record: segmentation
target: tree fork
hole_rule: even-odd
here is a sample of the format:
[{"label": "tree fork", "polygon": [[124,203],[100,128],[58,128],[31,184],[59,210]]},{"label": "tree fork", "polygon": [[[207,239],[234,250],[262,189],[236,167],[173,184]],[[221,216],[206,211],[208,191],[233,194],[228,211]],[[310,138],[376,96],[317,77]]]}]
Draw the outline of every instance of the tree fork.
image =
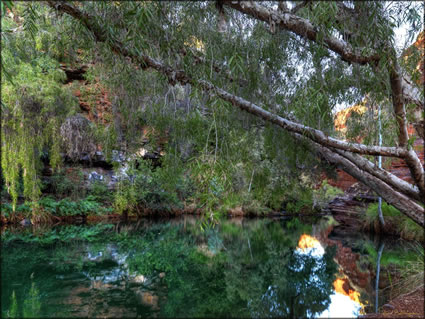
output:
[{"label": "tree fork", "polygon": [[[323,148],[321,153],[325,158],[334,163],[343,167],[345,171],[365,184],[370,186],[389,203],[393,205],[418,224],[424,227],[424,208],[416,203],[412,198],[402,194],[383,181],[369,173],[361,170],[356,164],[336,153],[335,149],[366,155],[378,155],[405,158],[412,156],[406,148],[400,147],[387,147],[369,146],[362,144],[345,142],[326,135],[321,131],[289,120],[267,111],[251,102],[230,93],[204,80],[195,81],[182,70],[176,70],[142,53],[133,54],[117,41],[107,41],[111,48],[116,53],[131,58],[133,62],[150,67],[166,75],[170,84],[180,83],[198,86],[205,91],[214,93],[222,99],[241,109],[267,121],[275,124],[294,134],[298,134],[306,139],[306,132],[312,144]],[[65,3],[59,3],[49,0],[48,5],[55,9],[67,13],[83,23],[95,36],[96,40],[100,42],[105,42],[107,38],[101,27],[94,23],[94,19],[76,8]],[[362,64],[359,60],[354,62]]]}]

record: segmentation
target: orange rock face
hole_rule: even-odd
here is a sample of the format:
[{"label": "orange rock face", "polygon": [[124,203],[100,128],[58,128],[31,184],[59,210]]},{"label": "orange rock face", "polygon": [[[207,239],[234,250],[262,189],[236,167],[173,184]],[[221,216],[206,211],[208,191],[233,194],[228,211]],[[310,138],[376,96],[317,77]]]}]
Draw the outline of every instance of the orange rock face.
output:
[{"label": "orange rock face", "polygon": [[425,83],[425,77],[424,79],[425,73],[425,31],[423,31],[418,35],[417,39],[414,44],[409,47],[403,54],[403,58],[408,59],[412,55],[414,50],[418,50],[419,52],[419,60],[415,69],[415,71],[419,72],[419,77],[417,81],[417,84],[422,85]]},{"label": "orange rock face", "polygon": [[[425,71],[425,31],[422,31],[418,36],[414,44],[403,53],[403,57],[409,57],[415,49],[419,50],[420,58],[416,68],[420,75],[418,81],[420,85],[424,85],[425,81],[424,79]],[[346,124],[349,117],[355,112],[362,115],[366,110],[367,98],[362,103],[353,106],[336,113],[334,121],[335,130],[345,134],[347,130]],[[413,183],[409,169],[404,161],[399,159],[394,159],[390,164],[384,165],[386,169],[398,177],[408,182]],[[345,191],[355,183],[358,181],[350,175],[339,169],[337,169],[337,178],[334,180],[329,180],[329,184],[335,187],[337,187]],[[415,136],[416,138],[413,147],[422,163],[424,163],[424,140],[419,137],[414,127],[410,124],[408,127],[408,132],[409,136]],[[358,142],[362,141],[360,136]]]},{"label": "orange rock face", "polygon": [[86,118],[93,122],[104,124],[108,124],[112,117],[111,102],[109,99],[108,92],[98,83],[91,85],[86,85],[86,94],[82,94],[80,89],[78,89],[73,92],[75,96],[79,99],[79,104],[82,111],[83,111]]},{"label": "orange rock face", "polygon": [[371,282],[371,275],[369,271],[362,271],[358,265],[358,262],[360,258],[360,254],[352,251],[351,247],[344,247],[340,241],[328,238],[329,233],[332,231],[333,227],[332,225],[325,230],[319,233],[315,236],[323,246],[336,246],[336,251],[335,260],[340,267],[340,274],[343,278],[335,279],[334,286],[335,290],[339,289],[339,292],[350,297],[354,301],[358,300],[360,294],[355,289],[368,289]]},{"label": "orange rock face", "polygon": [[334,125],[336,131],[339,131],[345,134],[347,130],[346,123],[348,119],[352,114],[354,112],[358,113],[359,114],[363,114],[366,110],[366,106],[363,103],[350,107],[342,110],[335,114]]},{"label": "orange rock face", "polygon": [[[409,168],[406,164],[402,159],[394,159],[388,164],[382,166],[393,174],[402,179],[408,182],[413,183]],[[337,169],[337,179],[329,179],[328,182],[331,186],[337,187],[345,191],[354,184],[358,182],[357,180],[350,175],[339,169]],[[424,142],[421,138],[416,139],[414,144],[414,148],[421,162],[424,163]]]},{"label": "orange rock face", "polygon": [[423,85],[425,82],[425,31],[422,31],[414,45],[421,51],[421,57],[418,65],[417,68],[421,74],[419,80],[419,84]]}]

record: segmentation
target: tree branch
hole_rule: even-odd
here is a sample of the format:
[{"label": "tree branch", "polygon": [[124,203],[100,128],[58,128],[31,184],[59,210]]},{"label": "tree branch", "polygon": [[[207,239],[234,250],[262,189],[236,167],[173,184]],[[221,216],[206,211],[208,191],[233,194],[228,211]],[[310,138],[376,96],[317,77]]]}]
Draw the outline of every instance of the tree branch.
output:
[{"label": "tree branch", "polygon": [[424,169],[423,164],[422,164],[415,151],[411,149],[407,153],[405,158],[404,159],[407,165],[408,166],[412,177],[417,186],[418,186],[423,198],[425,198],[425,183],[424,178],[425,180]]},{"label": "tree branch", "polygon": [[225,66],[214,60],[208,60],[203,56],[198,55],[198,52],[195,52],[195,50],[191,48],[182,48],[182,49],[178,51],[178,53],[184,56],[188,54],[188,50],[190,52],[195,62],[195,64],[211,64],[214,71],[218,74],[222,74],[228,81],[232,83],[235,82],[241,87],[247,86],[248,82],[248,81],[244,79],[240,78],[234,78],[229,69]]},{"label": "tree branch", "polygon": [[303,1],[298,4],[293,8],[292,8],[290,12],[292,13],[290,14],[295,14],[301,9],[311,3],[311,0],[306,0],[308,1]]},{"label": "tree branch", "polygon": [[389,66],[390,79],[392,95],[393,107],[399,131],[398,134],[399,146],[405,148],[407,151],[404,158],[406,163],[408,166],[414,181],[425,198],[425,192],[424,169],[417,155],[413,150],[409,149],[408,141],[409,137],[407,127],[407,123],[405,105],[405,88],[401,71],[394,53],[393,52],[392,61]]},{"label": "tree branch", "polygon": [[413,84],[412,85],[413,82],[407,74],[403,74],[402,79],[401,85],[402,87],[403,97],[406,103],[411,103],[417,105],[419,108],[424,109],[424,105],[425,106],[423,97],[417,87]]},{"label": "tree branch", "polygon": [[407,147],[408,137],[407,124],[405,107],[402,82],[402,78],[400,70],[398,65],[394,57],[393,61],[393,65],[389,66],[389,70],[393,107],[395,113],[399,131],[398,135],[399,147]]},{"label": "tree branch", "polygon": [[301,134],[322,145],[365,155],[378,155],[403,158],[406,154],[406,150],[398,147],[388,147],[370,146],[362,144],[345,142],[326,135],[321,131],[289,120],[267,111],[253,103],[246,100],[241,97],[236,96],[220,88],[215,86],[209,82],[203,80],[199,80],[198,85],[205,90],[213,92],[222,99],[231,103],[241,109],[259,117],[267,121],[275,124],[291,132]]},{"label": "tree branch", "polygon": [[[401,157],[417,164],[414,152],[401,147],[382,147],[353,143],[348,143],[325,135],[322,131],[299,124],[271,113],[252,103],[240,97],[234,95],[218,87],[207,81],[201,80],[196,82],[183,71],[174,69],[142,53],[132,53],[116,40],[109,40],[108,43],[113,51],[126,57],[130,57],[132,61],[154,69],[165,75],[171,84],[178,83],[196,85],[205,91],[215,94],[224,100],[239,108],[277,125],[298,136],[309,139],[315,149],[319,148],[322,154],[331,162],[342,165],[349,174],[366,184],[371,185],[388,203],[392,204],[418,223],[423,226],[423,208],[393,188],[375,175],[362,170],[347,158],[335,152],[332,148],[367,155],[377,155]],[[53,1],[48,1],[49,5],[57,10],[67,13],[83,23],[94,35],[97,41],[104,42],[107,38],[101,28],[95,23],[95,19],[66,3],[57,3]],[[410,192],[416,197],[416,192],[399,183],[398,187]],[[395,86],[400,82],[399,78],[394,77]],[[387,177],[383,176],[390,183],[394,183]],[[370,171],[370,167],[365,164],[366,170]]]},{"label": "tree branch", "polygon": [[345,151],[334,149],[335,152],[349,160],[359,168],[378,178],[386,183],[398,191],[410,197],[422,202],[425,202],[425,198],[421,194],[417,187],[407,182],[387,171],[375,165],[370,161],[365,158],[355,154]]},{"label": "tree branch", "polygon": [[[321,131],[292,121],[267,111],[251,102],[230,93],[220,88],[205,80],[200,80],[196,82],[182,70],[176,70],[147,55],[142,52],[132,53],[116,40],[109,40],[108,43],[113,51],[118,54],[131,58],[133,62],[141,64],[144,68],[149,67],[155,69],[165,75],[170,83],[174,85],[175,83],[188,84],[198,86],[205,91],[214,93],[224,100],[241,109],[279,126],[291,132],[301,134],[318,143],[326,146],[348,151],[355,153],[366,155],[398,157],[402,158],[406,156],[407,151],[403,148],[397,147],[390,147],[370,146],[362,144],[345,142],[326,135]],[[59,3],[49,0],[48,3],[52,8],[69,14],[83,23],[89,30],[93,32],[98,42],[106,42],[106,36],[96,23],[94,18],[83,13],[78,9],[66,3]]]},{"label": "tree branch", "polygon": [[349,160],[328,148],[314,142],[309,141],[310,144],[315,151],[331,163],[335,164],[343,168],[343,170],[360,181],[364,184],[370,187],[388,203],[400,210],[401,212],[421,226],[424,227],[424,217],[425,209],[421,206],[413,201],[403,194],[393,189],[393,188],[383,181],[369,173],[362,170]]},{"label": "tree branch", "polygon": [[[271,23],[272,22],[281,29],[291,31],[303,38],[306,38],[319,44],[317,28],[311,24],[309,20],[300,17],[288,12],[282,13],[276,10],[267,8],[260,4],[252,1],[224,1],[223,4],[233,8],[240,12],[267,23]],[[376,53],[368,56],[364,56],[355,52],[350,45],[334,37],[326,36],[322,40],[327,48],[341,56],[342,61],[355,63],[363,65],[380,60],[380,55]]]}]

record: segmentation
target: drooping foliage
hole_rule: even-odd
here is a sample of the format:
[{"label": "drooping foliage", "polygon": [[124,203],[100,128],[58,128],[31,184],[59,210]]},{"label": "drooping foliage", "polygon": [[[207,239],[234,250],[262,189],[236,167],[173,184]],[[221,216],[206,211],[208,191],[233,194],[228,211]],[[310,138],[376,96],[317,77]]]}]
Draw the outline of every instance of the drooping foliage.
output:
[{"label": "drooping foliage", "polygon": [[[205,80],[281,116],[286,116],[331,135],[335,134],[333,127],[333,114],[341,104],[348,105],[361,102],[367,93],[373,100],[369,120],[352,118],[349,128],[354,134],[360,125],[368,130],[363,144],[370,145],[376,143],[377,127],[364,123],[376,121],[376,105],[381,105],[384,115],[384,145],[395,145],[395,120],[388,115],[392,113],[389,103],[390,87],[385,74],[375,70],[386,66],[388,59],[380,59],[378,65],[348,64],[333,52],[325,48],[325,37],[337,36],[354,47],[362,46],[365,54],[376,52],[385,56],[386,44],[394,42],[394,27],[406,22],[412,35],[423,27],[415,14],[420,9],[404,4],[410,13],[391,18],[391,10],[380,2],[345,3],[343,7],[336,2],[318,2],[301,7],[296,14],[318,26],[318,40],[310,42],[292,32],[277,32],[276,26],[256,20],[219,3],[207,2],[93,2],[75,3],[76,8],[87,15],[86,20],[96,26],[94,35],[84,26],[84,18],[78,21],[66,14],[59,14],[36,2],[16,5],[16,16],[23,16],[23,22],[9,35],[2,38],[6,53],[13,50],[13,42],[36,44],[27,56],[42,57],[52,63],[51,70],[59,74],[58,62],[74,65],[89,65],[85,80],[102,82],[112,98],[111,116],[108,123],[97,126],[106,154],[116,149],[132,154],[147,146],[144,140],[146,127],[154,128],[159,134],[150,136],[151,141],[159,136],[167,157],[168,173],[193,178],[196,197],[207,207],[215,207],[224,197],[238,194],[240,200],[245,197],[262,202],[276,210],[296,192],[293,185],[299,184],[302,175],[320,174],[323,167],[308,151],[309,147],[286,132],[243,112],[203,90],[195,84]],[[192,78],[194,85],[178,83],[176,74],[150,72],[143,63],[136,62],[132,57],[140,53],[148,55],[175,70],[182,70]],[[62,100],[62,112],[49,132],[54,136],[71,103],[56,92],[54,98]],[[2,170],[8,171],[7,183],[16,183],[21,163],[11,167],[6,160]],[[111,49],[110,43],[119,43],[126,51],[124,55]],[[8,15],[2,23],[15,27],[12,16]],[[272,8],[273,3],[264,3],[265,8]],[[44,109],[49,103],[39,102]],[[54,151],[49,155],[54,164]],[[38,158],[38,151],[30,158]],[[35,167],[30,175],[35,176]]]},{"label": "drooping foliage", "polygon": [[[2,109],[1,160],[2,173],[8,190],[15,206],[19,193],[19,185],[22,178],[23,194],[27,199],[36,200],[40,194],[40,181],[39,177],[40,161],[45,153],[49,151],[50,164],[53,168],[60,164],[60,147],[59,128],[64,118],[72,111],[76,101],[69,92],[63,88],[62,82],[65,76],[64,72],[59,68],[59,62],[46,54],[42,43],[49,40],[44,38],[47,32],[41,29],[34,34],[26,31],[17,23],[10,19],[3,18],[2,23],[2,50],[3,75],[7,72],[8,76],[2,76]],[[25,10],[24,6],[18,5],[14,8],[16,14]]]}]

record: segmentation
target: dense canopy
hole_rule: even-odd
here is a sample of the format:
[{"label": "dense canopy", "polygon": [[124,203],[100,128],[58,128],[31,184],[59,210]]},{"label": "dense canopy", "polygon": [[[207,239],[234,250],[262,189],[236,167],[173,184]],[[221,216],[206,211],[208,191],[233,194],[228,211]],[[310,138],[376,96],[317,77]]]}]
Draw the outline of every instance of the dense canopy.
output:
[{"label": "dense canopy", "polygon": [[[185,175],[183,167],[190,167],[199,196],[205,193],[212,194],[203,204],[210,208],[226,194],[243,192],[277,209],[284,199],[282,194],[295,194],[304,175],[319,177],[322,171],[337,166],[370,187],[387,202],[423,227],[425,195],[424,167],[413,148],[414,140],[421,130],[409,132],[408,127],[423,125],[424,92],[420,64],[423,55],[414,45],[407,56],[402,54],[423,28],[423,3],[363,1],[321,2],[304,1],[266,2],[237,1],[193,2],[138,2],[128,1],[98,2],[65,2],[59,1],[6,3],[2,3],[2,173],[9,192],[16,203],[19,191],[19,176],[23,177],[23,192],[27,198],[36,200],[40,193],[38,174],[43,156],[55,167],[60,164],[60,154],[79,146],[90,152],[89,138],[111,157],[113,149],[135,154],[143,147],[144,127],[156,129],[157,145],[166,140],[163,179],[167,179],[170,191],[178,189],[179,180],[169,177]],[[79,139],[66,137],[64,124],[78,113],[78,102],[72,94],[73,84],[66,84],[66,67],[77,69],[85,66],[85,79],[97,83],[108,92],[112,105],[108,114],[98,114],[93,122],[80,125],[91,131]],[[368,110],[357,123],[354,116],[344,137],[334,127],[333,116],[341,107],[364,103]],[[402,159],[409,167],[412,183],[403,180],[376,165],[376,156]],[[401,25],[409,36],[405,47],[396,41],[396,31]],[[384,142],[379,146],[377,120],[379,108],[381,115]],[[69,145],[76,140],[88,142],[83,146]],[[368,132],[360,140],[358,132]],[[122,205],[129,205],[130,195]]]}]

